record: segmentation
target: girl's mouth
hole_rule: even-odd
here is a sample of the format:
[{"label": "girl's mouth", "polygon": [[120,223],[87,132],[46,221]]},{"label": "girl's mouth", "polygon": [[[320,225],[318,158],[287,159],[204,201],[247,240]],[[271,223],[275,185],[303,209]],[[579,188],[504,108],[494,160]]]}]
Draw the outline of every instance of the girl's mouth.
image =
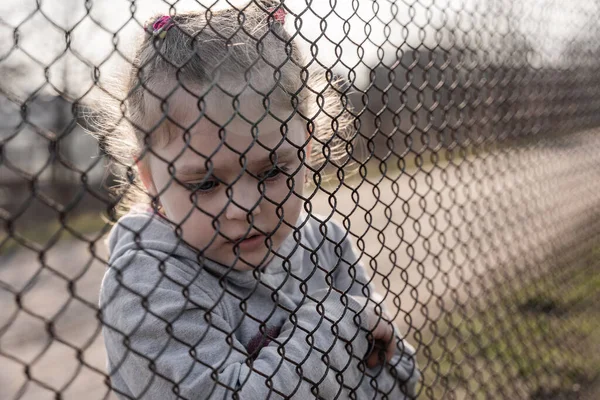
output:
[{"label": "girl's mouth", "polygon": [[244,251],[253,250],[261,246],[264,246],[265,236],[260,234],[254,234],[246,238],[242,237],[234,241],[231,241],[232,245],[239,247],[240,250],[246,250]]}]

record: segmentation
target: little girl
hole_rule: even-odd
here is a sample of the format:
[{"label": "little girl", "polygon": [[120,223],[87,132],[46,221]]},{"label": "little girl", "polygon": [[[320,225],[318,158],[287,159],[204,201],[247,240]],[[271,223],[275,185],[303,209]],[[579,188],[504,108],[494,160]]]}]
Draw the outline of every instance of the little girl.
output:
[{"label": "little girl", "polygon": [[310,200],[303,187],[309,170],[318,174],[326,164],[334,165],[350,141],[351,121],[333,85],[324,74],[304,69],[297,49],[283,27],[285,15],[282,5],[260,2],[239,10],[159,16],[148,23],[125,88],[125,100],[106,116],[117,118],[97,137],[118,168],[123,183],[118,194],[128,210],[109,235],[110,263],[102,284],[100,304],[112,386],[122,399],[162,399],[373,398],[401,399],[414,397],[419,376],[412,347],[403,341],[369,285],[366,274],[353,251],[347,231],[329,219],[310,214]]}]

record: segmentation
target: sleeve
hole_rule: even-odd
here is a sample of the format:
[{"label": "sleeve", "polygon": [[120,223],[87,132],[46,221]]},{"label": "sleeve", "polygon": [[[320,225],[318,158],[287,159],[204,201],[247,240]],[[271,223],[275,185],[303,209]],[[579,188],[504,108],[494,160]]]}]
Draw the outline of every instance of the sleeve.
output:
[{"label": "sleeve", "polygon": [[360,327],[360,310],[365,307],[356,299],[331,289],[322,289],[310,294],[303,303],[282,327],[280,334],[261,350],[253,362],[248,361],[249,355],[234,335],[235,327],[230,325],[219,306],[220,301],[206,296],[192,301],[187,291],[182,287],[167,284],[168,280],[158,276],[156,285],[145,277],[136,279],[128,286],[116,272],[103,281],[102,307],[105,340],[112,376],[117,375],[124,386],[117,389],[135,398],[154,399],[184,398],[189,399],[214,399],[313,398],[331,399],[339,396],[341,389],[336,377],[348,368],[353,358],[364,357],[368,347],[367,339]]},{"label": "sleeve", "polygon": [[[334,278],[333,285],[340,291],[349,295],[356,299],[364,295],[368,300],[360,303],[372,305],[380,304],[383,310],[387,311],[383,301],[383,297],[375,291],[367,276],[365,269],[359,260],[355,252],[347,230],[344,229],[332,220],[328,225],[329,235],[332,249],[330,253],[333,259],[334,271]],[[416,398],[417,384],[421,376],[416,362],[416,351],[408,342],[403,339],[403,335],[393,321],[389,321],[393,326],[397,339],[397,350],[395,355],[388,364],[392,367],[392,372],[402,384],[406,384],[406,393]]]}]

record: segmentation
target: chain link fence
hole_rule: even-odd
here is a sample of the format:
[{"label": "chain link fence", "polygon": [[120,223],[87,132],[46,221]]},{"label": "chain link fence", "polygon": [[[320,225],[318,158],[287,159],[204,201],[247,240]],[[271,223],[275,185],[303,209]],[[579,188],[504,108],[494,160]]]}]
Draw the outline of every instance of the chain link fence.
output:
[{"label": "chain link fence", "polygon": [[[0,300],[0,399],[229,398],[362,398],[426,398],[593,399],[600,393],[600,134],[600,5],[596,2],[461,0],[285,2],[18,0],[0,4]],[[396,338],[386,343],[371,322],[354,333],[344,315],[379,316]],[[122,229],[113,228],[127,205],[135,204]],[[376,354],[383,369],[365,365],[364,354]]]}]

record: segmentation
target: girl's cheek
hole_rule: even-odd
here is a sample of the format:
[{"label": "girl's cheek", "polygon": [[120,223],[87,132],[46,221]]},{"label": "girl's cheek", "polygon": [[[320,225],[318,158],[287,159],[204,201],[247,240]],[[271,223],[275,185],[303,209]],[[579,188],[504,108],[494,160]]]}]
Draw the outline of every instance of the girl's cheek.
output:
[{"label": "girl's cheek", "polygon": [[302,196],[304,192],[304,185],[305,187],[307,181],[306,168],[304,167],[295,177],[295,182],[293,191],[295,196]]},{"label": "girl's cheek", "polygon": [[[273,201],[277,202],[281,204],[285,204],[286,199],[290,194],[293,190],[288,187],[287,179],[281,179],[274,185],[267,186],[267,189],[265,193],[265,197]],[[292,200],[291,196],[288,200]]]},{"label": "girl's cheek", "polygon": [[194,212],[200,213],[206,218],[211,218],[211,216],[215,216],[225,207],[225,203],[222,198],[224,196],[220,196],[212,194],[203,194],[195,196],[190,196],[190,204]]}]

